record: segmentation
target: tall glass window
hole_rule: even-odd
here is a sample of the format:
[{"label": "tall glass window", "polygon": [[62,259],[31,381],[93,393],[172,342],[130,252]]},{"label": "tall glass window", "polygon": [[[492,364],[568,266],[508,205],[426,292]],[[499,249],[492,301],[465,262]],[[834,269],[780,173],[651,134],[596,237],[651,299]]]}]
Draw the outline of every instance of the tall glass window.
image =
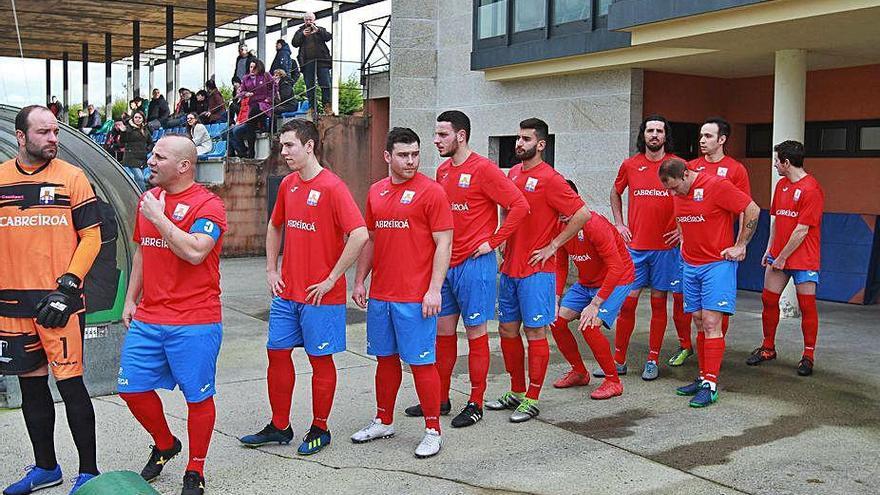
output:
[{"label": "tall glass window", "polygon": [[591,14],[591,4],[590,0],[553,0],[553,24],[558,25],[570,22],[589,19]]},{"label": "tall glass window", "polygon": [[546,0],[515,0],[514,13],[515,11],[514,30],[517,32],[527,31],[545,27],[546,13]]},{"label": "tall glass window", "polygon": [[490,38],[506,34],[507,18],[507,0],[479,0],[479,38],[482,39]]}]

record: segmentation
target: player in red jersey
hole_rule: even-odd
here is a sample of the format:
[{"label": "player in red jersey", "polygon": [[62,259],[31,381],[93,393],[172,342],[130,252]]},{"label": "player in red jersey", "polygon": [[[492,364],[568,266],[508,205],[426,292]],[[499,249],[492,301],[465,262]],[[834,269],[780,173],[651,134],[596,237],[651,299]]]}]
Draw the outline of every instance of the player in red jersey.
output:
[{"label": "player in red jersey", "polygon": [[818,315],[815,296],[819,279],[821,222],[824,203],[824,193],[818,181],[803,169],[804,146],[796,141],[785,141],[775,146],[774,166],[782,177],[776,186],[770,211],[775,220],[771,224],[770,235],[767,248],[762,258],[765,274],[762,302],[763,342],[746,361],[751,366],[776,358],[775,337],[780,315],[779,303],[780,295],[788,282],[789,278],[793,279],[802,316],[801,324],[804,342],[804,352],[797,368],[798,375],[805,376],[812,374],[818,327]]},{"label": "player in red jersey", "polygon": [[181,495],[203,495],[205,483],[203,471],[215,420],[214,404],[216,365],[222,338],[219,259],[223,234],[227,228],[225,210],[221,199],[194,181],[197,152],[192,140],[182,135],[165,135],[155,146],[150,160],[151,182],[155,187],[142,195],[136,220],[133,238],[137,245],[133,258],[130,278],[122,318],[128,330],[123,346],[118,377],[118,391],[136,419],[151,435],[154,445],[149,459],[141,474],[147,481],[158,477],[166,463],[181,451],[181,442],[172,433],[165,419],[162,403],[154,389],[161,388],[172,390],[179,386],[186,399],[188,408],[189,461],[186,467]]},{"label": "player in red jersey", "polygon": [[[680,278],[681,267],[680,238],[674,219],[672,198],[659,180],[658,169],[664,159],[677,157],[672,154],[671,131],[668,121],[661,115],[650,115],[643,120],[637,142],[639,153],[622,162],[610,194],[610,204],[616,227],[627,243],[636,271],[633,289],[624,303],[617,323],[615,341],[616,364],[618,373],[625,374],[627,370],[626,359],[628,344],[635,325],[638,299],[644,287],[651,287],[651,317],[649,329],[649,353],[642,375],[644,380],[653,380],[659,376],[658,360],[667,324],[667,292],[673,292],[673,318],[680,345],[679,351],[667,361],[670,366],[680,366],[693,353],[690,334],[691,317],[684,312]],[[627,222],[623,218],[623,204],[621,195],[625,189],[629,189]]]},{"label": "player in red jersey", "polygon": [[[589,395],[594,399],[606,399],[623,394],[623,387],[619,379],[608,341],[601,331],[603,325],[610,329],[630,291],[635,274],[634,266],[623,238],[605,217],[591,211],[591,216],[580,231],[558,250],[556,256],[556,294],[561,300],[558,304],[558,315],[553,327],[553,335],[561,352],[574,370],[583,369],[583,375],[589,382],[589,377],[573,336],[568,327],[570,320],[581,318],[579,329],[604,373],[605,381]],[[578,271],[578,280],[562,297],[568,275],[570,260]],[[577,189],[573,181],[567,181],[572,190],[577,194]]]},{"label": "player in red jersey", "polygon": [[[482,419],[490,353],[486,323],[494,316],[496,299],[497,262],[494,250],[511,235],[528,213],[528,204],[522,194],[510,181],[495,163],[471,150],[468,145],[471,129],[469,117],[458,110],[442,112],[437,118],[434,141],[441,156],[449,158],[441,164],[436,173],[436,179],[443,187],[450,202],[455,226],[450,266],[443,284],[442,307],[437,323],[437,364],[441,382],[441,414],[447,414],[451,408],[449,397],[450,379],[457,357],[457,338],[456,327],[462,314],[469,348],[468,365],[472,391],[467,404],[451,423],[453,427],[469,427]],[[508,211],[502,226],[498,227],[498,205]],[[406,415],[421,416],[422,412],[417,404],[406,409]]]},{"label": "player in red jersey", "polygon": [[[664,160],[659,170],[659,176],[664,185],[674,196],[675,216],[681,230],[685,311],[692,313],[697,329],[697,352],[701,375],[693,383],[676,389],[679,395],[694,395],[688,404],[692,407],[705,407],[715,402],[718,396],[717,383],[725,346],[724,335],[720,327],[722,315],[736,313],[736,271],[738,263],[745,258],[747,245],[756,230],[759,208],[749,197],[730,182],[719,177],[689,170],[685,161],[675,158]],[[733,216],[742,213],[743,225],[734,244],[733,240]]]},{"label": "player in red jersey", "polygon": [[[549,135],[547,124],[539,119],[531,118],[521,122],[515,152],[518,159],[522,161],[511,169],[508,175],[510,179],[523,194],[529,204],[530,213],[508,240],[504,248],[499,287],[498,308],[499,330],[505,367],[511,378],[511,390],[502,395],[498,400],[486,403],[486,408],[492,410],[515,409],[509,418],[513,422],[524,422],[538,415],[537,403],[546,373],[549,359],[549,348],[546,334],[548,326],[555,320],[555,287],[556,251],[577,233],[591,217],[583,201],[569,186],[561,175],[541,158]],[[527,390],[525,376],[525,352],[520,331],[524,326],[529,348],[528,355],[529,385]],[[560,232],[558,222],[560,216],[569,217],[568,225]]]},{"label": "player in red jersey", "polygon": [[[747,170],[740,162],[725,154],[724,146],[731,134],[731,126],[725,119],[718,117],[711,117],[705,121],[701,128],[699,141],[701,156],[688,163],[688,168],[695,171],[726,178],[732,181],[736,187],[751,198],[750,182]],[[726,335],[729,325],[729,315],[724,315],[722,322],[722,330]],[[740,227],[743,220],[740,214]]]},{"label": "player in red jersey", "polygon": [[[352,435],[354,444],[394,436],[393,415],[395,402],[402,378],[401,360],[410,365],[426,426],[425,436],[415,450],[417,459],[435,456],[441,450],[440,409],[440,379],[435,362],[437,314],[441,311],[441,290],[449,264],[454,226],[450,206],[442,187],[419,172],[419,138],[411,129],[395,128],[389,132],[384,157],[389,166],[390,176],[372,185],[368,194],[365,218],[370,237],[358,260],[356,279],[352,299],[361,307],[367,307],[367,352],[377,357],[376,384],[377,414],[369,425]],[[364,281],[372,269],[368,306]]]},{"label": "player in red jersey", "polygon": [[[295,381],[295,371],[291,354],[294,347],[303,347],[312,367],[312,423],[298,450],[299,455],[311,455],[328,446],[332,438],[327,424],[335,393],[337,377],[333,354],[346,350],[346,289],[345,272],[356,260],[368,237],[363,218],[346,184],[336,175],[322,167],[314,153],[320,144],[318,129],[312,121],[292,119],[280,129],[281,156],[293,172],[282,180],[266,236],[267,279],[273,298],[270,309],[267,348],[268,360],[267,383],[272,419],[260,432],[239,438],[246,446],[255,447],[270,443],[288,444],[294,436],[290,422],[290,410]],[[283,232],[288,248],[284,251],[280,273],[277,267]]]}]

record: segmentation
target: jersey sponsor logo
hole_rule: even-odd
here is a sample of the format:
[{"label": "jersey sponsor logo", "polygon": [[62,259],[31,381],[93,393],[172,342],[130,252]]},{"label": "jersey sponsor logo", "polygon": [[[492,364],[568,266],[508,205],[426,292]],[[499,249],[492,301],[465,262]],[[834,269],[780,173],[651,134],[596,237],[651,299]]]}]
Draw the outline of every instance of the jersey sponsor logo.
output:
[{"label": "jersey sponsor logo", "polygon": [[405,204],[410,204],[413,200],[416,193],[415,191],[409,190],[405,190],[401,197],[400,203]]},{"label": "jersey sponsor logo", "polygon": [[54,226],[68,226],[69,223],[65,215],[31,215],[29,216],[0,216],[0,228],[7,227],[31,227]]},{"label": "jersey sponsor logo", "polygon": [[800,189],[796,189],[793,197],[794,201],[798,201],[800,198],[802,194],[802,190]]},{"label": "jersey sponsor logo", "polygon": [[717,170],[717,175],[721,177],[727,177],[728,172],[728,168],[726,167],[719,167]]},{"label": "jersey sponsor logo", "polygon": [[46,205],[53,204],[55,199],[55,187],[41,187],[39,197],[39,204]]},{"label": "jersey sponsor logo", "polygon": [[20,201],[26,198],[24,195],[14,194],[0,194],[0,200],[7,201]]},{"label": "jersey sponsor logo", "polygon": [[164,238],[158,237],[160,238],[150,237],[141,237],[141,246],[147,247],[170,248],[167,242]]},{"label": "jersey sponsor logo", "polygon": [[311,232],[316,232],[316,227],[314,222],[307,222],[300,220],[295,219],[291,219],[287,221],[287,227]]},{"label": "jersey sponsor logo", "polygon": [[574,262],[584,262],[588,261],[592,259],[588,254],[577,255],[571,254],[573,255],[569,255],[569,259]]},{"label": "jersey sponsor logo", "polygon": [[701,214],[699,215],[691,215],[679,216],[676,218],[678,222],[683,223],[698,223],[705,222],[705,217]]},{"label": "jersey sponsor logo", "polygon": [[320,191],[312,190],[310,190],[308,196],[306,203],[310,206],[317,206],[321,193]]},{"label": "jersey sponsor logo", "polygon": [[464,174],[464,173],[460,175],[458,183],[458,187],[465,188],[469,188],[471,180],[471,174]]},{"label": "jersey sponsor logo", "polygon": [[641,166],[640,168],[639,166],[637,170],[641,172],[646,170],[649,168],[646,166]]},{"label": "jersey sponsor logo", "polygon": [[632,191],[634,197],[646,196],[659,197],[668,197],[669,195],[668,191],[664,190],[654,189],[636,189]]},{"label": "jersey sponsor logo", "polygon": [[182,220],[190,208],[188,204],[182,203],[178,203],[175,208],[173,212],[172,217],[174,220],[178,221]]},{"label": "jersey sponsor logo", "polygon": [[451,207],[452,211],[469,211],[469,206],[467,202],[463,203],[453,203],[455,202],[451,203]]},{"label": "jersey sponsor logo", "polygon": [[702,188],[695,188],[694,191],[693,195],[694,201],[703,201],[704,197],[704,189]]},{"label": "jersey sponsor logo", "polygon": [[538,179],[533,177],[529,177],[531,178],[528,178],[524,186],[525,191],[534,192],[536,188],[538,183]]},{"label": "jersey sponsor logo", "polygon": [[796,218],[800,215],[797,211],[785,209],[778,209],[775,213],[776,216],[784,216],[792,218]]},{"label": "jersey sponsor logo", "polygon": [[409,229],[410,227],[407,219],[402,220],[394,219],[389,220],[375,220],[375,229]]}]

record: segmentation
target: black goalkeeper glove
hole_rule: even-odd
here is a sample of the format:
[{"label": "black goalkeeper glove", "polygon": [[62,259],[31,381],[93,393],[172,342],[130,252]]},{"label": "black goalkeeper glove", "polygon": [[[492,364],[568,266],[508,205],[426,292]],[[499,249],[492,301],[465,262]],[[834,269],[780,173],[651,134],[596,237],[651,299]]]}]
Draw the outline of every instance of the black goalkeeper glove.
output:
[{"label": "black goalkeeper glove", "polygon": [[46,328],[58,328],[66,326],[72,313],[82,307],[81,300],[82,292],[81,281],[77,276],[70,273],[65,273],[56,280],[58,286],[56,290],[50,293],[39,302],[36,307],[36,323]]}]

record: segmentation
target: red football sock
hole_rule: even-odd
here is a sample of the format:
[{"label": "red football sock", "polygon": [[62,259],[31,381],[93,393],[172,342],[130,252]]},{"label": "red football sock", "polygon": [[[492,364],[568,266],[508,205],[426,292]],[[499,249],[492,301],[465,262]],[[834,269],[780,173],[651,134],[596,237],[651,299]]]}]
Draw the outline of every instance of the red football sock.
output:
[{"label": "red football sock", "polygon": [[627,297],[622,306],[617,319],[617,324],[615,338],[615,359],[616,363],[623,364],[626,362],[626,358],[629,342],[634,329],[636,316],[635,312],[638,302],[638,297]]},{"label": "red football sock", "polygon": [[470,340],[468,340],[469,350],[468,362],[469,368],[469,374],[471,385],[471,392],[469,401],[477,404],[482,408],[484,400],[485,391],[487,386],[487,379],[490,363],[490,355],[489,340],[488,333]]},{"label": "red football sock", "polygon": [[526,391],[525,368],[525,351],[521,336],[517,336],[510,338],[502,336],[500,339],[502,354],[506,370],[510,376],[511,384],[511,391],[518,393],[523,393]]},{"label": "red football sock", "polygon": [[568,327],[568,321],[561,317],[557,317],[551,327],[553,337],[560,352],[576,373],[587,374],[587,370],[580,354],[577,343],[572,333]]},{"label": "red football sock", "polygon": [[649,331],[649,348],[648,361],[657,361],[661,350],[667,324],[667,301],[665,296],[663,297],[650,297],[651,307],[651,317]]},{"label": "red football sock", "polygon": [[440,379],[436,366],[432,364],[428,365],[411,365],[416,390],[425,420],[425,427],[433,429],[440,433],[440,423],[439,421],[441,397],[440,392]]},{"label": "red football sock", "polygon": [[673,293],[673,319],[677,334],[680,346],[684,349],[692,349],[691,331],[692,315],[684,312],[683,293]]},{"label": "red football sock", "polygon": [[725,337],[729,328],[730,320],[730,315],[728,314],[723,314],[721,324],[722,336]]},{"label": "red football sock", "polygon": [[446,401],[449,395],[451,376],[456,363],[457,355],[457,347],[458,337],[454,333],[453,335],[436,335],[436,364],[440,379],[440,396],[442,401]]},{"label": "red football sock", "polygon": [[547,371],[549,360],[549,344],[546,338],[528,340],[528,357],[529,385],[526,397],[534,400],[538,400],[540,393]]},{"label": "red football sock", "polygon": [[705,355],[704,360],[706,367],[703,379],[716,385],[718,382],[718,377],[722,363],[725,346],[725,340],[722,336],[717,338],[706,338],[703,345]]},{"label": "red football sock", "polygon": [[589,326],[583,330],[583,335],[592,352],[594,357],[605,374],[607,379],[614,382],[619,382],[619,378],[617,372],[610,348],[610,344],[606,337],[602,334],[601,328],[597,326]]},{"label": "red football sock", "polygon": [[292,396],[295,382],[295,371],[290,349],[274,350],[267,350],[269,362],[267,373],[267,384],[269,401],[272,412],[272,424],[280,430],[285,430],[289,425]]},{"label": "red football sock", "polygon": [[764,289],[762,292],[762,316],[763,338],[762,347],[769,349],[775,349],[775,337],[780,317],[780,310],[779,306],[780,294]]},{"label": "red football sock", "polygon": [[394,408],[398,392],[402,379],[402,371],[398,353],[388,356],[376,356],[378,361],[375,378],[377,409],[376,417],[381,420],[383,424],[388,425],[393,424]]},{"label": "red football sock", "polygon": [[335,394],[337,379],[336,369],[332,354],[321,356],[308,356],[313,370],[312,379],[312,389],[313,425],[324,430],[328,430],[327,422],[333,403]]},{"label": "red football sock", "polygon": [[698,331],[696,337],[697,351],[697,355],[699,370],[699,377],[702,378],[705,376],[706,369],[705,358],[705,350],[704,346],[705,342],[705,333],[702,331]]},{"label": "red football sock", "polygon": [[142,425],[151,436],[156,447],[161,450],[167,450],[173,447],[174,443],[174,438],[166,421],[161,400],[155,391],[147,391],[149,392],[131,393],[120,393],[119,396],[125,401],[136,420]]},{"label": "red football sock", "polygon": [[187,423],[189,443],[189,461],[186,468],[187,471],[195,471],[202,475],[215,421],[215,408],[213,397],[209,398],[197,403],[187,403],[188,407],[188,414]]},{"label": "red football sock", "polygon": [[813,360],[819,325],[817,308],[815,295],[798,294],[797,297],[802,315],[801,325],[804,338],[804,351],[803,356]]}]

